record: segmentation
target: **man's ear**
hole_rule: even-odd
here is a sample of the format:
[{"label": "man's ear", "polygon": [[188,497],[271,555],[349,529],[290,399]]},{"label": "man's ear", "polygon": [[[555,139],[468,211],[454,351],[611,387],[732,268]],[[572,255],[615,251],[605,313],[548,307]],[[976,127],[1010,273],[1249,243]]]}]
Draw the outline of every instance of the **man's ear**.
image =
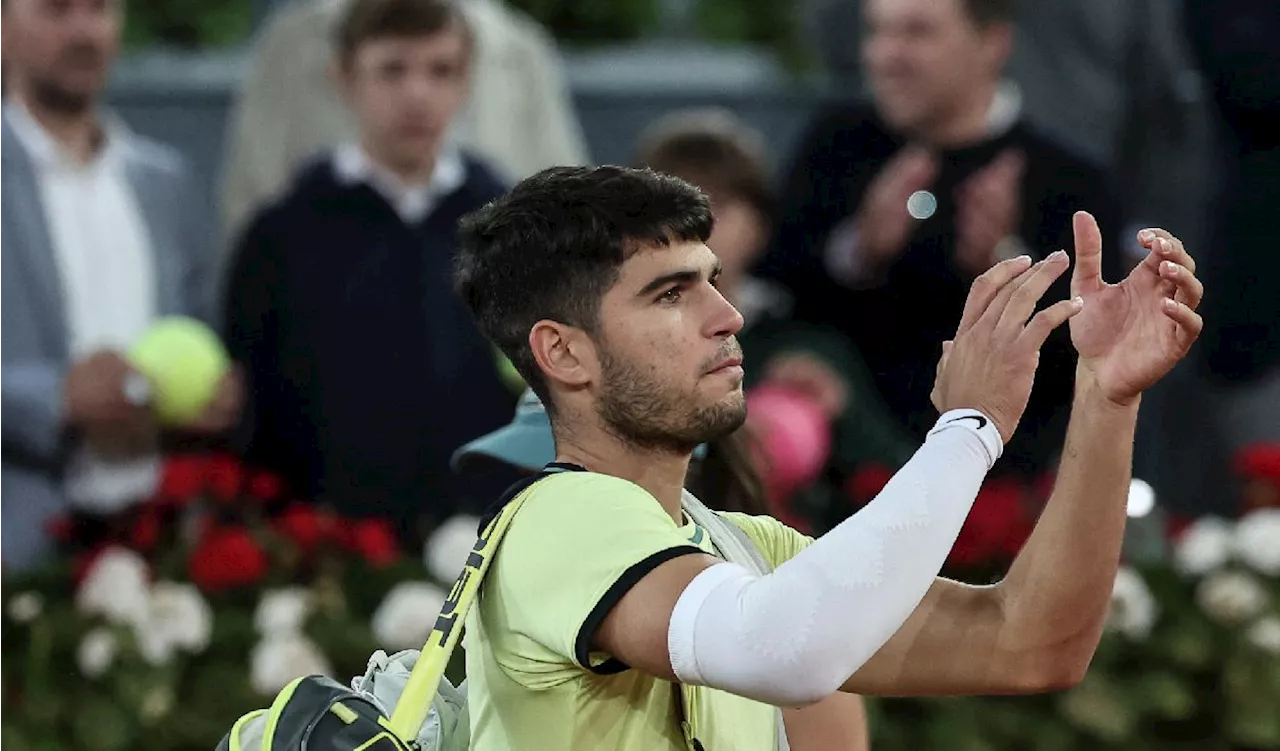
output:
[{"label": "man's ear", "polygon": [[548,381],[559,382],[569,387],[580,388],[597,379],[599,375],[599,363],[594,344],[582,329],[549,320],[542,320],[533,326],[529,335],[529,345],[534,359]]}]

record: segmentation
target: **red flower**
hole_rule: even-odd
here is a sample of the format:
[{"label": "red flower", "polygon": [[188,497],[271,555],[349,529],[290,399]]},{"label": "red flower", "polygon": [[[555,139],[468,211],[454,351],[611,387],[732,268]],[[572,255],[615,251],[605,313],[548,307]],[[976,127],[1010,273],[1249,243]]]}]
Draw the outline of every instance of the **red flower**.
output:
[{"label": "red flower", "polygon": [[64,514],[56,517],[48,522],[45,528],[48,535],[57,542],[63,544],[69,544],[74,540],[76,524],[69,515]]},{"label": "red flower", "polygon": [[228,503],[238,499],[244,484],[244,473],[240,464],[233,457],[223,456],[210,462],[208,467],[207,476],[210,489],[215,499],[221,502]]},{"label": "red flower", "polygon": [[283,494],[283,482],[276,476],[268,472],[257,472],[251,478],[249,484],[249,492],[252,497],[261,501],[274,501]]},{"label": "red flower", "polygon": [[1280,444],[1255,443],[1241,448],[1236,454],[1233,460],[1233,468],[1236,474],[1242,478],[1263,479],[1280,484]]},{"label": "red flower", "polygon": [[875,464],[864,464],[846,480],[845,488],[846,494],[859,508],[872,500],[886,485],[893,476],[893,471],[883,465]]},{"label": "red flower", "polygon": [[362,519],[352,526],[350,542],[353,549],[361,555],[374,567],[383,567],[394,563],[399,557],[398,544],[395,533],[390,523],[383,519]]},{"label": "red flower", "polygon": [[154,550],[159,541],[162,529],[162,524],[159,514],[153,509],[149,508],[140,515],[131,528],[129,534],[129,542],[134,549],[145,553]]},{"label": "red flower", "polygon": [[293,503],[276,517],[275,524],[277,530],[295,543],[305,552],[312,552],[326,543],[337,540],[342,531],[341,523],[330,512],[305,504]]},{"label": "red flower", "polygon": [[165,462],[158,494],[161,501],[183,504],[191,501],[203,491],[205,486],[207,459],[202,456],[190,454],[169,457]]},{"label": "red flower", "polygon": [[72,568],[72,579],[75,588],[78,588],[101,554],[107,549],[108,545],[104,543],[89,551],[79,554],[74,558]]},{"label": "red flower", "polygon": [[188,566],[190,578],[198,587],[207,592],[216,592],[257,583],[266,575],[269,565],[267,555],[244,529],[225,527],[212,530],[200,543],[190,556]]},{"label": "red flower", "polygon": [[1195,521],[1195,517],[1190,515],[1176,512],[1171,512],[1167,514],[1166,523],[1166,535],[1169,540],[1174,543],[1179,542],[1186,532]]},{"label": "red flower", "polygon": [[988,481],[981,490],[948,558],[948,564],[963,566],[1010,560],[1019,552],[1032,531],[1033,523],[1023,505],[1023,488],[1016,481],[998,479]]}]

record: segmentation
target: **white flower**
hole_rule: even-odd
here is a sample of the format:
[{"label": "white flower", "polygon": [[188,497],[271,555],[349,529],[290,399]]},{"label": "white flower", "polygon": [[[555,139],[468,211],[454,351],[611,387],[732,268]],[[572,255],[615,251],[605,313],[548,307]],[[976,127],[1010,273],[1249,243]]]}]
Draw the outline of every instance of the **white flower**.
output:
[{"label": "white flower", "polygon": [[479,518],[467,515],[456,515],[440,526],[429,538],[424,548],[424,562],[428,571],[437,581],[450,584],[456,580],[478,538]]},{"label": "white flower", "polygon": [[1236,625],[1244,622],[1258,614],[1266,604],[1267,594],[1255,577],[1247,573],[1235,571],[1220,571],[1211,575],[1197,586],[1196,599],[1201,608],[1210,616],[1224,625]]},{"label": "white flower", "polygon": [[1280,616],[1269,615],[1256,622],[1246,633],[1246,637],[1251,644],[1274,656],[1280,657]]},{"label": "white flower", "polygon": [[266,637],[255,646],[251,653],[250,679],[253,689],[263,695],[274,695],[295,678],[312,675],[327,675],[332,672],[327,660],[316,644],[304,635],[296,634],[277,634]]},{"label": "white flower", "polygon": [[1233,540],[1232,526],[1225,520],[1215,517],[1201,517],[1190,526],[1176,546],[1174,552],[1174,561],[1176,568],[1185,574],[1196,575],[1203,575],[1215,570],[1226,564],[1230,557]]},{"label": "white flower", "polygon": [[148,614],[145,621],[135,626],[135,635],[145,660],[153,664],[164,664],[177,648],[192,653],[202,653],[208,646],[212,633],[213,617],[211,607],[193,584],[162,581],[155,584],[149,593]]},{"label": "white flower", "polygon": [[147,618],[149,609],[148,570],[146,562],[135,552],[119,547],[112,547],[101,553],[89,570],[76,595],[76,606],[83,613],[90,615],[101,615],[111,622],[130,625],[141,625]]},{"label": "white flower", "polygon": [[37,592],[26,591],[15,595],[9,602],[7,611],[10,618],[20,624],[27,624],[39,617],[43,610],[43,597]]},{"label": "white flower", "polygon": [[446,597],[446,592],[435,585],[425,582],[408,581],[397,584],[387,595],[374,614],[371,625],[378,647],[390,652],[422,647],[430,633]]},{"label": "white flower", "polygon": [[1114,584],[1108,621],[1108,626],[1133,639],[1145,638],[1150,632],[1156,621],[1158,613],[1157,603],[1142,577],[1130,567],[1122,566],[1118,569]]},{"label": "white flower", "polygon": [[313,606],[313,598],[310,589],[296,586],[265,591],[256,608],[254,619],[255,626],[259,633],[265,636],[294,634],[300,632]]},{"label": "white flower", "polygon": [[1280,575],[1280,508],[1262,508],[1254,511],[1239,520],[1235,528],[1234,543],[1234,550],[1238,559],[1258,572],[1273,576]]},{"label": "white flower", "polygon": [[86,677],[91,679],[99,677],[108,670],[114,661],[117,650],[117,641],[115,635],[108,628],[100,627],[89,632],[82,638],[76,653],[77,665],[81,674]]}]

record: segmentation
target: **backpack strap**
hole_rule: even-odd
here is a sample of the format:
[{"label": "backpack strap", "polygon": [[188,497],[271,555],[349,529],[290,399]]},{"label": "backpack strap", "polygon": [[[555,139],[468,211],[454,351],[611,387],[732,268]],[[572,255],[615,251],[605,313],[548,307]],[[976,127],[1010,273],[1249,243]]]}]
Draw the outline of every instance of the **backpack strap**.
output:
[{"label": "backpack strap", "polygon": [[[713,544],[728,561],[742,565],[758,575],[769,574],[773,568],[750,537],[737,525],[707,507],[689,491],[685,490],[682,495],[682,506],[691,519],[707,530]],[[778,751],[789,751],[789,744],[785,732],[782,711],[777,709]],[[690,702],[684,696],[692,690],[681,687],[682,709],[682,725],[691,725],[688,717],[693,711],[684,709]]]},{"label": "backpack strap", "polygon": [[445,669],[461,635],[463,623],[499,545],[512,520],[528,496],[527,490],[539,480],[566,470],[568,466],[550,465],[542,472],[519,482],[509,488],[500,500],[486,515],[481,532],[448,596],[394,708],[390,720],[390,729],[400,738],[406,740],[415,739],[427,717]]},{"label": "backpack strap", "polygon": [[708,531],[715,546],[727,560],[744,566],[759,575],[769,574],[773,569],[751,539],[741,528],[707,507],[686,489],[682,495],[682,506],[691,519]]}]

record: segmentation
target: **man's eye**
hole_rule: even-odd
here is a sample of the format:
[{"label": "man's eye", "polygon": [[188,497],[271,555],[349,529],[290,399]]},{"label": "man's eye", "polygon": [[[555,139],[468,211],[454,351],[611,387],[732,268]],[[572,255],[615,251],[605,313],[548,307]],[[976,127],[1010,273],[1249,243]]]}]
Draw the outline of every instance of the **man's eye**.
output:
[{"label": "man's eye", "polygon": [[681,289],[677,287],[668,290],[659,297],[659,302],[668,303],[673,303],[679,301],[681,294]]}]

